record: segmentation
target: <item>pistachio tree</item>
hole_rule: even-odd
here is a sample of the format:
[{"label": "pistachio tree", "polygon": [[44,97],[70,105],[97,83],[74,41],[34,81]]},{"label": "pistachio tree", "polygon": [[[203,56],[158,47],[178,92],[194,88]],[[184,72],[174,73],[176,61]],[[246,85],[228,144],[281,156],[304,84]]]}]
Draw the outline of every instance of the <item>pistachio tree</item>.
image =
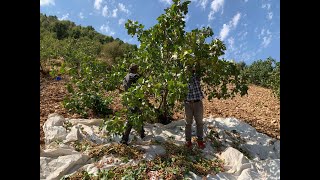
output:
[{"label": "pistachio tree", "polygon": [[171,115],[176,104],[185,100],[188,90],[188,82],[191,75],[191,67],[195,66],[197,75],[200,77],[206,97],[210,100],[213,98],[229,98],[233,97],[238,93],[245,96],[248,88],[235,63],[220,59],[226,49],[224,43],[219,39],[212,38],[213,32],[210,27],[206,27],[199,29],[195,29],[189,32],[185,31],[186,24],[184,19],[188,11],[188,7],[190,1],[173,0],[173,4],[168,8],[157,19],[158,23],[147,29],[143,25],[136,21],[128,20],[125,25],[129,35],[136,36],[140,44],[139,48],[130,56],[126,58],[113,68],[113,73],[110,74],[109,80],[113,82],[113,88],[121,85],[121,81],[126,72],[126,68],[132,63],[139,65],[139,72],[141,76],[136,84],[127,91],[122,94],[122,103],[127,107],[140,107],[139,113],[130,113],[125,109],[116,116],[111,117],[107,119],[106,124],[107,129],[112,132],[121,132],[123,129],[123,123],[125,119],[131,119],[135,127],[139,125],[144,121],[168,123]]}]

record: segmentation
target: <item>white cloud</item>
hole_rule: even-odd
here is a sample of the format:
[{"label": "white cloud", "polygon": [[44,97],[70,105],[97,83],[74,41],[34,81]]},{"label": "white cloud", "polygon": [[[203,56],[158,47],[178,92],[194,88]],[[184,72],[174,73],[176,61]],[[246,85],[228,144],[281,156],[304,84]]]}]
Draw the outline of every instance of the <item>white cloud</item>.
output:
[{"label": "white cloud", "polygon": [[208,16],[208,19],[209,21],[214,19],[213,15],[221,9],[223,9],[224,1],[225,0],[213,0],[211,4],[211,10]]},{"label": "white cloud", "polygon": [[241,13],[238,12],[234,17],[233,16],[232,23],[233,27],[236,27],[241,17]]},{"label": "white cloud", "polygon": [[272,20],[273,14],[272,12],[269,12],[267,16],[268,19],[271,20]]},{"label": "white cloud", "polygon": [[238,51],[235,51],[234,54],[236,56],[238,56],[240,53],[239,49]]},{"label": "white cloud", "polygon": [[67,20],[69,17],[69,13],[68,13],[64,15],[60,18],[58,19],[61,20]]},{"label": "white cloud", "polygon": [[213,12],[214,10],[214,13],[218,11],[219,11],[220,7],[221,9],[224,3],[224,0],[213,0],[211,4],[211,8]]},{"label": "white cloud", "polygon": [[204,10],[206,8],[208,1],[209,0],[200,0],[198,4],[200,4],[200,5]]},{"label": "white cloud", "polygon": [[234,38],[232,37],[228,39],[228,43],[232,46],[234,45]]},{"label": "white cloud", "polygon": [[117,13],[118,9],[117,8],[113,10],[112,17],[117,17]]},{"label": "white cloud", "polygon": [[252,57],[253,59],[256,55],[256,52],[247,52],[243,53],[240,57],[240,59],[244,60],[245,62],[248,61],[252,60]]},{"label": "white cloud", "polygon": [[220,37],[222,41],[227,37],[229,33],[231,28],[234,28],[232,29],[236,28],[237,25],[241,17],[241,13],[238,12],[232,19],[228,24],[223,24],[223,26],[220,32]]},{"label": "white cloud", "polygon": [[262,8],[265,9],[265,7],[268,11],[271,7],[271,4],[262,4]]},{"label": "white cloud", "polygon": [[265,48],[266,47],[270,44],[272,37],[272,35],[267,36],[263,37],[263,41],[261,45]]},{"label": "white cloud", "polygon": [[127,13],[125,14],[129,14],[131,12],[127,9],[126,9],[125,5],[121,3],[118,3],[119,9],[121,11]]},{"label": "white cloud", "polygon": [[258,39],[262,39],[260,38],[264,35],[265,29],[263,28],[258,36]]},{"label": "white cloud", "polygon": [[271,33],[269,30],[269,28],[266,33],[268,35],[272,34]]},{"label": "white cloud", "polygon": [[102,0],[95,0],[94,4],[94,8],[98,10],[100,10],[102,2]]},{"label": "white cloud", "polygon": [[109,0],[109,1],[113,6],[115,4],[115,0]]},{"label": "white cloud", "polygon": [[84,17],[82,12],[79,13],[79,18],[82,19],[86,18]]},{"label": "white cloud", "polygon": [[262,38],[261,46],[265,48],[266,47],[269,45],[272,39],[272,33],[268,30],[270,29],[265,30],[264,28],[260,31],[262,32],[258,35],[258,39],[261,39]]},{"label": "white cloud", "polygon": [[248,2],[248,0],[244,0],[244,2]]},{"label": "white cloud", "polygon": [[228,40],[228,42],[230,46],[230,51],[234,51],[235,50],[234,45],[234,38],[232,37],[231,36]]},{"label": "white cloud", "polygon": [[119,18],[118,24],[120,25],[124,23],[125,21],[125,19],[121,18],[120,20]]},{"label": "white cloud", "polygon": [[240,35],[239,40],[244,40],[248,33],[246,30],[246,32],[242,32],[238,34],[239,37]]},{"label": "white cloud", "polygon": [[190,15],[188,14],[186,14],[185,18],[182,19],[186,22],[188,22],[188,21],[190,17]]},{"label": "white cloud", "polygon": [[105,17],[109,16],[108,15],[108,9],[107,5],[105,5],[102,10],[102,15]]},{"label": "white cloud", "polygon": [[271,7],[271,4],[269,3],[265,4],[262,4],[261,8],[266,9],[267,9],[267,14],[266,18],[269,20],[272,20],[273,16],[273,12],[270,11]]},{"label": "white cloud", "polygon": [[200,24],[196,24],[197,28],[200,28],[204,27],[204,24],[198,25]]},{"label": "white cloud", "polygon": [[240,53],[245,51],[246,50],[248,46],[247,45],[248,42],[244,42],[240,44],[239,47],[239,49],[238,47],[234,54],[240,54]]},{"label": "white cloud", "polygon": [[208,20],[210,21],[214,19],[213,15],[215,14],[211,11],[210,12],[208,15]]},{"label": "white cloud", "polygon": [[106,34],[109,35],[113,36],[115,34],[114,30],[113,32],[107,23],[107,25],[103,24],[100,28],[100,30],[101,32]]},{"label": "white cloud", "polygon": [[172,0],[158,0],[162,3],[164,3],[170,5],[172,4]]},{"label": "white cloud", "polygon": [[223,24],[223,26],[220,32],[220,37],[222,41],[228,36],[230,30],[230,26],[226,24]]},{"label": "white cloud", "polygon": [[40,0],[40,6],[44,6],[55,5],[55,0]]}]

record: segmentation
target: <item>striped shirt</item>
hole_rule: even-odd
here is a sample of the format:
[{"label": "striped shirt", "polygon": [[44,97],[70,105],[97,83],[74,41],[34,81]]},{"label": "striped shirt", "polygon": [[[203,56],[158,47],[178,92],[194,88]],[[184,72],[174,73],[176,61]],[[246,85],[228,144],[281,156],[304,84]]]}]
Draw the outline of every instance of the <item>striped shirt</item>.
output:
[{"label": "striped shirt", "polygon": [[198,78],[194,75],[192,75],[191,79],[190,77],[190,82],[188,84],[188,90],[187,99],[186,99],[187,101],[202,100],[204,97],[203,93],[201,89],[200,83],[200,79]]}]

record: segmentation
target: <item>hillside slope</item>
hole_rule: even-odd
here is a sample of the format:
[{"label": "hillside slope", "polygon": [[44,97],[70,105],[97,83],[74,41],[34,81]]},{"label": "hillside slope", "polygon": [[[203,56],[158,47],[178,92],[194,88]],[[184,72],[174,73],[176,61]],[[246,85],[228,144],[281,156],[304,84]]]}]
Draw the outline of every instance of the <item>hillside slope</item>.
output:
[{"label": "hillside slope", "polygon": [[[273,138],[280,139],[280,102],[272,94],[271,90],[253,85],[249,85],[248,95],[243,97],[237,96],[233,99],[223,100],[219,100],[215,99],[211,102],[204,100],[204,106],[205,108],[204,117],[211,117],[215,118],[220,117],[234,117],[247,123],[256,128],[258,132],[264,133]],[[67,92],[65,86],[66,81],[64,78],[60,81],[56,81],[50,77],[45,77],[40,74],[40,144],[44,145],[44,135],[42,127],[44,123],[47,119],[49,114],[55,112],[62,115],[66,118],[79,118],[80,116],[76,114],[70,114],[64,109],[61,103],[64,97]],[[183,119],[184,113],[183,111],[174,114],[175,120]],[[117,109],[119,100],[116,98],[113,104],[113,108]],[[94,118],[93,116],[89,116],[89,118]]]}]

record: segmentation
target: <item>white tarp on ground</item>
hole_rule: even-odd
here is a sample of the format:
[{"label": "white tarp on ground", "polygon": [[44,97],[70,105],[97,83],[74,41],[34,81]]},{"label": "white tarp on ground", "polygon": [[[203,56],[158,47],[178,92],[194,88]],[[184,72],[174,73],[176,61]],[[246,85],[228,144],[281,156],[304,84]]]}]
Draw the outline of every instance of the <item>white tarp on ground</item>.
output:
[{"label": "white tarp on ground", "polygon": [[73,172],[82,166],[88,163],[89,157],[89,156],[80,153],[71,149],[69,149],[57,148],[59,149],[40,150],[40,179],[48,179],[57,180],[59,179],[66,174],[69,174]]},{"label": "white tarp on ground", "polygon": [[[226,171],[215,175],[208,175],[206,179],[227,179],[231,180],[236,179],[280,179],[280,141],[269,137],[264,134],[258,133],[254,128],[247,124],[234,118],[206,118],[204,121],[204,133],[206,138],[211,131],[210,127],[215,127],[216,137],[226,149],[219,156],[217,150],[211,146],[209,141],[206,142],[206,148],[202,150],[203,155],[209,159],[217,155],[225,161],[225,167]],[[93,162],[86,154],[78,152],[69,144],[76,141],[85,140],[95,143],[107,145],[113,142],[119,142],[120,138],[119,136],[110,137],[106,138],[103,131],[99,131],[99,126],[104,121],[100,119],[68,119],[54,113],[49,116],[43,127],[45,135],[46,150],[40,149],[40,179],[59,179],[65,175],[72,173],[80,169],[86,170],[90,173],[96,173],[98,169]],[[150,141],[155,140],[161,143],[169,140],[179,145],[183,145],[185,140],[185,120],[178,120],[167,125],[157,124],[145,124],[146,137],[142,140],[134,129],[130,135],[131,145],[143,149],[145,153],[142,157],[146,160],[152,160],[156,155],[165,153],[165,149],[161,145],[149,145]],[[111,162],[110,158],[114,160],[106,166],[102,168],[106,169],[128,163],[137,164],[140,160],[130,160],[125,163],[111,155],[104,157],[100,160],[103,165],[103,161]],[[199,179],[203,178],[191,173],[188,179]],[[242,153],[238,149],[240,148],[248,153],[250,160]],[[69,121],[70,131],[67,131],[64,124]],[[193,135],[196,134],[194,125],[193,127]],[[237,146],[234,145],[237,140]]]}]

